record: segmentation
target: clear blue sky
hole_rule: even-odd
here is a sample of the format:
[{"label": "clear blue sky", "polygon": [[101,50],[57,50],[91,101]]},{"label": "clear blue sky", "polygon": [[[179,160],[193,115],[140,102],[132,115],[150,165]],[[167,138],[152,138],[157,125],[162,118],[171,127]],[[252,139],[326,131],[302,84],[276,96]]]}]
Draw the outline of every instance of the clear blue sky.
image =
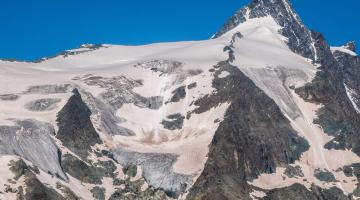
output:
[{"label": "clear blue sky", "polygon": [[[251,0],[0,0],[0,58],[14,58],[22,60],[29,60],[52,55],[64,50],[74,48],[84,43],[102,43],[135,45],[167,41],[196,40],[206,39],[219,29],[226,20],[238,9]],[[292,0],[293,5],[309,28],[322,32],[332,45],[340,45],[350,40],[356,40],[360,46],[360,0]]]}]

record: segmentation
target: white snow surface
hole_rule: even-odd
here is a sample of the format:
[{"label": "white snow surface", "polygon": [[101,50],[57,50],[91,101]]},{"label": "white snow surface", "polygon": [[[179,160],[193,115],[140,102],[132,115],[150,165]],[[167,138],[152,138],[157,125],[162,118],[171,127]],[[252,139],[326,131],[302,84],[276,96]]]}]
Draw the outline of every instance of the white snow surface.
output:
[{"label": "white snow surface", "polygon": [[331,47],[331,51],[333,52],[338,51],[348,54],[352,56],[356,56],[358,55],[354,52],[350,50],[343,46],[339,47]]},{"label": "white snow surface", "polygon": [[[356,183],[341,172],[336,172],[337,169],[351,163],[360,162],[360,158],[350,151],[327,150],[323,147],[331,138],[324,133],[322,129],[313,123],[319,105],[304,102],[288,87],[293,86],[297,87],[309,82],[314,78],[317,68],[306,59],[292,52],[286,44],[286,39],[278,33],[280,28],[270,16],[256,19],[250,19],[243,23],[220,38],[210,40],[185,42],[151,44],[142,46],[131,46],[109,45],[104,48],[65,57],[60,56],[37,63],[0,61],[0,95],[11,94],[16,94],[20,96],[16,101],[0,101],[0,125],[13,125],[13,119],[26,119],[31,118],[51,123],[56,127],[56,114],[71,96],[70,92],[59,94],[30,94],[24,93],[30,86],[50,84],[70,84],[97,97],[103,92],[104,88],[86,85],[81,79],[74,79],[88,74],[105,77],[123,76],[136,80],[142,80],[143,85],[132,90],[145,97],[158,96],[164,97],[164,101],[168,101],[176,88],[196,82],[198,87],[191,89],[186,88],[186,97],[178,102],[165,104],[157,110],[137,107],[133,104],[124,104],[120,109],[116,110],[116,115],[126,120],[118,124],[133,131],[136,136],[111,135],[103,131],[99,132],[105,146],[111,149],[119,147],[132,151],[143,153],[169,153],[180,156],[172,168],[175,172],[194,176],[194,180],[199,176],[207,159],[208,147],[218,126],[218,119],[222,120],[229,103],[225,103],[202,114],[193,114],[189,120],[185,119],[182,130],[168,130],[162,126],[161,121],[171,114],[179,113],[186,117],[188,111],[194,110],[193,101],[207,94],[211,94],[214,89],[211,85],[213,74],[208,70],[221,61],[225,60],[229,57],[223,50],[229,43],[233,34],[240,31],[244,37],[236,41],[234,45],[235,60],[232,64],[236,66],[270,97],[274,100],[291,123],[294,129],[310,143],[310,148],[296,164],[301,166],[307,180],[283,178],[283,169],[278,169],[276,174],[262,175],[251,183],[257,187],[268,189],[284,187],[296,182],[303,184],[310,188],[312,182],[322,187],[330,187],[331,184],[321,182],[314,178],[314,170],[320,168],[332,172],[339,181],[336,186],[348,193],[353,192]],[[154,60],[164,60],[182,62],[182,70],[202,70],[201,74],[186,77],[182,82],[173,84],[177,74],[166,75],[133,65]],[[44,112],[32,112],[25,109],[23,105],[33,100],[47,97],[58,98],[62,100],[56,109]],[[77,190],[77,194],[82,194],[85,199],[91,198],[87,185],[80,182],[70,177],[70,183],[64,184]],[[41,173],[40,179],[55,187],[55,180]],[[262,192],[254,191],[253,196],[263,196]],[[1,178],[6,178],[6,173],[1,173]],[[96,128],[96,117],[92,118]],[[225,73],[219,78],[229,75]]]},{"label": "white snow surface", "polygon": [[[216,120],[221,120],[229,104],[225,103],[207,112],[200,114],[193,114],[189,120],[185,119],[182,130],[166,130],[161,123],[168,115],[179,113],[186,117],[188,111],[192,111],[195,107],[192,103],[197,99],[207,94],[211,94],[214,90],[211,85],[214,74],[208,71],[220,61],[227,60],[227,54],[222,50],[228,43],[228,38],[224,39],[187,42],[156,44],[141,46],[123,46],[113,45],[91,51],[81,53],[76,55],[60,56],[44,60],[40,63],[0,61],[0,95],[14,94],[19,96],[17,100],[9,101],[0,100],[0,126],[14,125],[14,119],[34,119],[44,122],[50,122],[57,130],[56,115],[65,104],[71,95],[72,88],[79,88],[79,91],[85,91],[98,98],[105,89],[97,86],[89,86],[78,78],[86,75],[101,76],[107,78],[122,76],[136,80],[142,80],[143,85],[132,90],[145,97],[158,96],[164,97],[164,101],[168,101],[173,96],[172,91],[181,86],[186,86],[196,82],[197,86],[191,89],[186,88],[187,96],[178,102],[164,104],[160,109],[156,110],[138,107],[133,104],[125,104],[116,112],[118,116],[126,120],[119,125],[135,132],[135,136],[130,136],[111,135],[101,130],[99,132],[105,146],[110,149],[123,148],[131,151],[143,153],[169,153],[179,156],[173,167],[174,172],[193,176],[195,178],[200,174],[207,159],[208,147],[219,124]],[[140,63],[155,60],[173,61],[182,63],[180,71],[198,70],[203,72],[193,76],[189,76],[178,82],[176,81],[182,74],[163,74],[147,69],[134,66]],[[86,199],[92,199],[89,191],[91,185],[82,183],[70,176],[69,183],[63,182],[42,172],[38,177],[41,181],[55,188],[57,182],[76,190],[76,194]],[[27,110],[24,106],[28,103],[41,98],[53,98],[62,99],[55,109],[42,112],[35,112]],[[64,93],[28,93],[28,88],[33,86],[52,85],[61,85],[70,84],[70,89]],[[106,192],[107,197],[111,194],[111,181],[103,181],[109,187]],[[58,143],[60,149],[65,153],[70,151]],[[92,119],[95,127],[97,127],[96,115]],[[82,94],[84,100],[87,101],[87,96]]]}]

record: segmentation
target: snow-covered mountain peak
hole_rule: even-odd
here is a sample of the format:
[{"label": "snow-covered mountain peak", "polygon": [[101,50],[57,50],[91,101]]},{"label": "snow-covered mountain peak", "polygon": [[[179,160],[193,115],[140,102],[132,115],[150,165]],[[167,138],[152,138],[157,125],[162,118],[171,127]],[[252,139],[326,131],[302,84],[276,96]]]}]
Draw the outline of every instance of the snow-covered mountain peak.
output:
[{"label": "snow-covered mountain peak", "polygon": [[263,19],[269,17],[273,19],[280,28],[279,28],[278,32],[282,35],[287,38],[287,42],[290,49],[294,52],[299,54],[304,57],[314,60],[316,60],[316,52],[310,30],[307,29],[296,12],[293,8],[291,4],[288,0],[253,0],[249,5],[242,8],[235,13],[224,25],[218,32],[214,34],[213,38],[221,37],[235,30],[244,23],[250,20],[255,19]]},{"label": "snow-covered mountain peak", "polygon": [[356,52],[356,45],[355,41],[351,41],[342,46],[345,48],[351,51]]},{"label": "snow-covered mountain peak", "polygon": [[[293,18],[299,25],[303,26],[301,20],[297,14],[288,0],[253,0],[251,3],[237,11],[224,25],[213,37],[214,38],[220,37],[225,34],[229,31],[235,28],[240,24],[245,22],[249,20],[249,19],[267,17],[265,16],[270,16],[276,19],[275,15],[281,16],[284,20],[291,21]],[[277,21],[279,25],[285,25]]]},{"label": "snow-covered mountain peak", "polygon": [[354,56],[356,57],[357,55],[356,50],[355,41],[352,41],[347,43],[342,46],[338,47],[331,47],[331,50],[333,53],[338,52],[344,53],[348,55]]},{"label": "snow-covered mountain peak", "polygon": [[35,62],[0,61],[0,155],[0,199],[21,199],[34,200],[41,196],[46,200],[80,199],[109,200],[137,199],[156,200],[176,199],[181,200],[216,199],[247,200],[253,199],[272,200],[297,199],[357,199],[360,191],[360,88],[360,59],[355,53],[355,43],[349,43],[341,47],[330,47],[320,33],[312,32],[305,27],[288,0],[253,0],[249,5],[239,10],[211,40],[160,43],[138,46],[84,44],[78,47]]}]

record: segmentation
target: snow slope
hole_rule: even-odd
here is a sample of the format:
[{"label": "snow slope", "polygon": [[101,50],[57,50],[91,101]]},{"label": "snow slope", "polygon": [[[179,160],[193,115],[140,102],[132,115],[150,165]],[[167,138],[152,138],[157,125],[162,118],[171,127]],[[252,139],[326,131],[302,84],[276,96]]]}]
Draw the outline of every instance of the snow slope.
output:
[{"label": "snow slope", "polygon": [[[230,44],[234,34],[239,32],[244,36],[236,39],[232,46],[235,58],[232,64],[236,66],[270,97],[276,102],[295,130],[309,142],[310,148],[295,164],[300,166],[304,174],[304,179],[283,178],[285,169],[279,168],[275,174],[264,174],[249,184],[265,189],[281,188],[297,182],[309,187],[314,183],[323,188],[333,187],[334,183],[322,182],[313,176],[317,169],[331,171],[339,181],[335,186],[350,194],[356,187],[356,182],[337,169],[350,164],[360,162],[360,157],[349,151],[323,149],[325,144],[332,139],[317,125],[312,122],[317,118],[316,111],[322,106],[305,102],[295,94],[292,88],[301,86],[313,79],[318,69],[310,60],[292,52],[286,44],[288,39],[279,34],[280,26],[270,16],[259,18],[249,19],[219,38],[202,41],[152,44],[143,46],[129,46],[107,45],[95,50],[87,51],[85,46],[80,49],[71,51],[77,54],[64,56],[60,55],[37,63],[0,61],[0,126],[12,126],[19,120],[33,119],[51,124],[57,130],[56,115],[69,99],[72,88],[78,88],[93,113],[92,121],[104,142],[103,147],[115,150],[139,153],[143,155],[152,154],[164,154],[176,156],[176,161],[170,166],[173,173],[190,177],[188,182],[190,186],[202,171],[207,158],[208,149],[214,134],[230,103],[224,103],[201,114],[194,114],[188,119],[187,114],[195,109],[194,101],[202,97],[213,93],[212,82],[214,74],[210,69],[219,62],[228,59],[228,54],[222,50]],[[49,110],[36,111],[27,109],[26,105],[37,100],[48,98],[60,100]],[[68,182],[63,184],[76,189],[78,195],[86,199],[91,198],[90,187],[70,177]],[[163,121],[176,114],[184,117],[181,129],[170,129],[165,127]],[[164,103],[159,107],[153,108],[138,104],[137,98],[143,99],[160,96]],[[157,175],[165,172],[153,169],[142,173],[149,174],[149,184],[172,188],[177,186],[159,185]],[[57,179],[41,172],[39,176],[40,180],[55,188]],[[171,101],[175,91],[180,87],[184,88],[186,96],[175,101]],[[115,120],[111,128],[104,128],[103,120],[105,115]],[[126,100],[120,103],[103,94],[122,95]],[[59,166],[48,166],[39,162],[43,171],[55,168]],[[128,135],[112,132],[119,129],[130,130]],[[9,177],[6,172],[0,178],[1,183],[6,182]],[[227,77],[230,73],[221,73],[219,78]],[[351,100],[351,90],[347,89],[348,95]],[[8,157],[2,155],[1,159],[7,161]],[[333,48],[333,50],[346,51],[343,49]],[[116,90],[115,86],[121,87],[121,91]],[[5,99],[13,94],[13,99]],[[189,86],[196,82],[195,88]],[[69,151],[62,147],[61,151]],[[172,173],[167,178],[171,180]],[[109,180],[106,184],[112,186]]]},{"label": "snow slope", "polygon": [[[107,148],[114,149],[124,149],[131,152],[165,154],[171,154],[178,157],[173,166],[174,173],[179,173],[195,178],[199,175],[206,161],[207,151],[213,135],[229,104],[224,104],[202,114],[194,114],[189,120],[185,119],[181,130],[168,130],[160,123],[169,115],[177,113],[185,116],[196,107],[191,104],[197,99],[213,92],[212,84],[213,74],[208,70],[221,61],[227,59],[227,55],[221,50],[228,44],[228,37],[217,40],[156,44],[141,46],[121,46],[111,45],[92,51],[83,52],[75,55],[59,56],[44,60],[38,63],[0,61],[0,95],[6,96],[13,95],[18,97],[14,100],[0,101],[0,126],[15,125],[15,120],[35,119],[42,122],[48,122],[57,130],[56,115],[70,97],[72,88],[79,88],[93,112],[92,120]],[[93,104],[94,98],[104,100],[101,96],[107,89],[95,84],[88,84],[85,79],[94,76],[99,76],[110,79],[114,77],[127,77],[123,80],[141,80],[142,84],[128,91],[140,94],[146,98],[154,96],[161,96],[166,102],[172,98],[172,91],[182,86],[186,87],[186,97],[177,102],[166,103],[158,109],[152,109],[141,107],[131,103],[126,103],[117,109],[112,107],[115,117],[121,119],[118,125],[134,132],[134,136],[127,136],[114,134],[101,129],[100,119],[101,113],[98,114],[97,105]],[[27,109],[26,105],[37,100],[47,98],[60,100],[52,110],[36,111]],[[170,73],[162,73],[151,70],[148,65],[160,62],[159,67],[164,67],[166,62],[181,62],[181,67]],[[41,175],[40,179],[55,187],[56,180],[51,180]],[[72,183],[86,190],[90,189],[76,183],[74,179],[70,178],[70,187]],[[186,86],[196,82],[196,87],[191,89]],[[78,194],[89,195],[85,191]],[[62,151],[68,152],[62,146]],[[46,167],[41,168],[46,171]],[[83,198],[88,199],[88,195]]]},{"label": "snow slope", "polygon": [[[305,185],[310,189],[312,182],[316,184],[327,189],[335,185],[332,183],[321,182],[313,176],[316,169],[327,170],[334,174],[339,183],[334,184],[348,194],[353,192],[356,188],[357,181],[345,176],[342,171],[338,171],[339,168],[359,162],[360,158],[354,153],[350,151],[334,150],[325,149],[324,145],[332,139],[332,138],[325,134],[321,128],[312,122],[317,118],[316,112],[321,106],[315,104],[304,102],[290,87],[299,87],[312,80],[317,72],[317,65],[312,64],[310,61],[290,51],[285,43],[286,39],[278,33],[280,28],[271,17],[250,19],[237,27],[231,32],[239,32],[245,37],[238,39],[234,45],[235,57],[234,65],[238,67],[249,77],[253,80],[255,84],[277,103],[286,117],[290,120],[294,129],[310,143],[310,149],[302,157],[300,161],[294,164],[301,166],[305,176],[303,180],[292,178],[284,178],[284,169],[278,170],[276,174],[264,175],[250,183],[255,186],[266,189],[280,188],[292,185],[297,182]],[[351,100],[351,91],[347,90],[349,95]]]}]

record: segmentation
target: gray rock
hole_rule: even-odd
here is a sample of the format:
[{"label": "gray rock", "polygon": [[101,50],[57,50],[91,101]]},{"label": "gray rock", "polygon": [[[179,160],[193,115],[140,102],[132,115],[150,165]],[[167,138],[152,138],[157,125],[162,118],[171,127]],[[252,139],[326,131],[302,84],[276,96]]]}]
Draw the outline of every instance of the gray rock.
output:
[{"label": "gray rock", "polygon": [[355,41],[353,41],[346,43],[344,46],[345,48],[351,51],[356,52],[356,46]]},{"label": "gray rock", "polygon": [[106,161],[98,163],[95,165],[89,165],[75,157],[69,154],[65,154],[62,158],[62,166],[65,172],[81,181],[81,182],[93,184],[102,184],[102,181],[103,177],[111,177],[111,178],[115,176],[114,173],[116,169],[115,165],[110,161]]},{"label": "gray rock", "polygon": [[92,113],[93,114],[91,115],[96,117],[96,121],[99,127],[98,126],[98,131],[102,131],[110,135],[117,135],[132,136],[136,134],[133,131],[123,127],[118,123],[125,122],[126,120],[121,118],[116,115],[116,109],[110,105],[105,103],[100,99],[95,97],[90,93],[83,90],[81,92],[88,106]]},{"label": "gray rock", "polygon": [[[214,68],[216,69],[212,85],[217,91],[198,100],[193,104],[198,107],[191,113],[203,113],[220,104],[226,102],[232,102],[226,112],[223,120],[216,131],[209,150],[208,159],[202,173],[190,190],[187,199],[251,199],[249,195],[250,191],[250,187],[247,182],[252,180],[257,177],[262,173],[275,173],[277,166],[285,166],[298,160],[301,156],[303,152],[307,151],[309,147],[305,139],[301,138],[291,126],[290,123],[273,100],[262,91],[247,77],[236,67],[231,65],[228,61],[218,63]],[[224,78],[217,77],[225,70],[231,74]]]},{"label": "gray rock", "polygon": [[40,200],[38,199],[45,200],[70,200],[69,198],[65,198],[54,189],[46,186],[38,180],[36,176],[31,172],[27,171],[25,175],[25,179],[24,181],[26,188],[25,190],[26,192],[24,196],[24,199],[29,200]]},{"label": "gray rock", "polygon": [[100,186],[96,186],[92,188],[91,191],[95,200],[105,200],[105,188],[99,187]]},{"label": "gray rock", "polygon": [[232,46],[236,41],[236,40],[240,39],[244,37],[240,32],[235,33],[232,37],[231,44]]},{"label": "gray rock", "polygon": [[179,113],[175,113],[177,114],[174,114],[167,116],[167,120],[163,120],[161,123],[164,127],[165,129],[174,130],[178,129],[181,130],[183,125],[183,123],[184,119],[186,118]]},{"label": "gray rock", "polygon": [[58,130],[56,137],[61,141],[63,145],[82,158],[86,159],[92,146],[96,144],[101,144],[102,142],[98,134],[94,128],[90,118],[91,114],[91,111],[83,101],[81,95],[76,88],[73,92],[73,96],[71,96],[66,105],[62,108],[58,114],[57,118]]},{"label": "gray rock", "polygon": [[285,171],[285,175],[289,177],[290,178],[304,177],[304,175],[302,171],[300,166],[296,166],[294,167],[290,165],[288,166],[287,167]]},{"label": "gray rock", "polygon": [[159,188],[170,194],[175,197],[179,195],[184,192],[187,187],[191,185],[192,181],[192,176],[180,174],[173,172],[173,165],[176,161],[177,157],[176,155],[166,154],[144,153],[131,152],[120,148],[114,150],[115,157],[121,165],[126,166],[133,165],[137,165],[141,167],[143,174],[143,176],[149,185],[155,188]]},{"label": "gray rock", "polygon": [[332,53],[329,46],[321,34],[313,32],[314,44],[316,48],[318,57],[317,62],[321,64],[316,76],[312,82],[300,88],[296,88],[295,92],[301,96],[304,100],[315,103],[325,105],[320,109],[318,111],[318,118],[314,121],[323,128],[324,132],[334,137],[335,138],[325,145],[325,148],[341,150],[350,149],[358,155],[360,155],[360,116],[355,109],[347,94],[345,86],[346,85],[354,91],[355,104],[360,105],[360,81],[358,77],[360,76],[360,58],[356,56],[352,56],[348,54],[337,51]]},{"label": "gray rock", "polygon": [[0,154],[7,155],[18,155],[34,164],[44,171],[61,178],[64,180],[67,180],[66,174],[65,176],[60,165],[59,156],[59,150],[55,143],[51,137],[55,133],[54,129],[52,125],[34,120],[24,120],[22,121],[16,121],[16,126],[0,126]]},{"label": "gray rock", "polygon": [[139,95],[136,96],[134,104],[135,105],[141,108],[148,108],[154,110],[158,110],[163,104],[163,97],[159,96],[157,96],[146,98]]},{"label": "gray rock", "polygon": [[143,184],[142,181],[135,181],[133,182],[126,180],[125,187],[124,189],[118,189],[113,193],[109,199],[110,200],[166,200],[168,199],[164,192],[161,190],[150,187],[144,191],[141,191],[141,185]]},{"label": "gray rock", "polygon": [[356,177],[360,182],[360,163],[354,163],[354,164],[346,166],[343,167],[343,171],[346,176],[349,177]]},{"label": "gray rock", "polygon": [[25,105],[25,108],[31,111],[38,111],[36,112],[47,111],[52,110],[56,108],[56,104],[62,101],[60,100],[62,99],[45,98],[47,99],[41,99],[35,100],[30,102]]},{"label": "gray rock", "polygon": [[131,164],[125,167],[123,167],[123,173],[128,176],[131,177],[135,177],[137,173],[137,166],[133,164]]},{"label": "gray rock", "polygon": [[5,101],[16,101],[19,97],[19,95],[13,94],[3,94],[5,95],[0,95],[0,100]]},{"label": "gray rock", "polygon": [[97,76],[89,76],[91,77],[86,77],[83,81],[88,85],[94,86],[98,86],[105,89],[105,92],[101,93],[100,96],[101,100],[102,100],[116,110],[122,107],[123,104],[129,104],[131,103],[139,107],[144,108],[154,109],[155,110],[160,108],[163,104],[163,97],[156,96],[147,98],[142,96],[138,94],[133,91],[134,88],[142,86],[142,81],[130,79],[124,76],[119,76],[110,78],[106,78]]},{"label": "gray rock", "polygon": [[160,72],[160,76],[167,74],[170,74],[177,73],[180,71],[183,64],[181,62],[168,60],[149,60],[151,61],[147,61],[140,63],[137,64],[133,67],[140,67],[145,69],[149,69],[155,72]]},{"label": "gray rock", "polygon": [[266,197],[262,198],[264,200],[290,200],[288,199],[295,200],[346,200],[350,200],[351,198],[347,196],[338,188],[334,187],[327,189],[323,189],[314,185],[313,184],[310,190],[309,190],[304,186],[300,184],[297,183],[288,187],[276,189],[272,190],[268,192]]},{"label": "gray rock", "polygon": [[189,90],[197,87],[197,83],[195,82],[190,84],[186,87],[189,89]]},{"label": "gray rock", "polygon": [[23,121],[16,121],[16,126],[0,126],[0,154],[5,155],[18,155],[28,160],[41,169],[46,172],[48,172],[55,176],[58,176],[66,181],[67,179],[66,175],[63,172],[60,165],[59,158],[59,150],[55,143],[51,137],[55,132],[53,127],[49,124],[41,122],[34,120],[25,120]]},{"label": "gray rock", "polygon": [[57,182],[56,184],[56,188],[60,190],[61,191],[63,195],[66,200],[81,200],[81,198],[80,198],[69,188],[61,184],[62,183]]},{"label": "gray rock", "polygon": [[318,180],[326,182],[335,182],[337,181],[334,175],[330,172],[326,170],[324,170],[316,169],[314,175]]},{"label": "gray rock", "polygon": [[167,60],[149,60],[151,61],[147,61],[140,63],[137,64],[133,67],[139,67],[152,70],[154,72],[159,73],[159,76],[163,76],[174,75],[174,77],[172,81],[167,84],[164,89],[168,89],[175,85],[179,85],[181,84],[189,77],[198,75],[202,73],[202,70],[198,69],[194,69],[186,70],[183,69],[183,63],[177,61]]},{"label": "gray rock", "polygon": [[70,91],[72,86],[69,84],[59,84],[57,85],[41,85],[33,86],[29,87],[27,91],[24,93],[37,94],[53,94],[62,93],[66,93]]},{"label": "gray rock", "polygon": [[9,168],[14,175],[15,175],[14,179],[17,180],[26,173],[26,172],[29,168],[26,164],[22,159],[20,159],[16,161],[12,160],[10,162],[8,165],[11,167]]},{"label": "gray rock", "polygon": [[77,49],[69,50],[62,51],[54,55],[47,57],[41,58],[41,59],[26,61],[29,62],[36,63],[40,63],[57,57],[61,57],[66,58],[69,56],[76,55],[89,52],[94,51],[101,48],[108,48],[108,46],[101,44],[82,44],[84,45],[80,45]]},{"label": "gray rock", "polygon": [[186,92],[185,88],[187,87],[184,86],[182,86],[178,88],[173,91],[172,92],[173,96],[171,98],[167,103],[172,102],[179,102],[180,100],[185,98],[186,96]]}]

